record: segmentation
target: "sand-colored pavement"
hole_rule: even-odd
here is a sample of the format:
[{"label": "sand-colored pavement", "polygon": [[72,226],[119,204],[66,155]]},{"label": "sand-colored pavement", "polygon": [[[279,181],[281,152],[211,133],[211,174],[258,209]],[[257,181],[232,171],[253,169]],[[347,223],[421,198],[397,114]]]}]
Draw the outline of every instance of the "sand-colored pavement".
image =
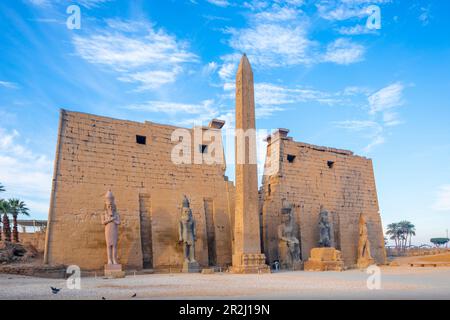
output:
[{"label": "sand-colored pavement", "polygon": [[[367,280],[370,275],[361,270],[352,270],[341,272],[281,272],[269,274],[239,275],[224,273],[218,273],[210,275],[196,274],[157,274],[129,276],[123,279],[104,279],[100,277],[86,277],[81,279],[81,290],[73,290],[67,289],[65,280],[28,277],[0,274],[0,299],[103,299],[179,299],[450,299],[450,268],[412,268],[411,267],[381,267],[381,290],[369,290],[367,286]],[[56,296],[51,291],[51,286],[63,289]],[[136,298],[132,297],[136,292]]]}]

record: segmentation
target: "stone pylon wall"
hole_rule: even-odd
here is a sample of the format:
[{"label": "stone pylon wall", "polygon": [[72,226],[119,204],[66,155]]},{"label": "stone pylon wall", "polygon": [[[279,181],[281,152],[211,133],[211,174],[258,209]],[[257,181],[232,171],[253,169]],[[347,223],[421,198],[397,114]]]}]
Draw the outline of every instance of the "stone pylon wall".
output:
[{"label": "stone pylon wall", "polygon": [[[294,141],[278,132],[269,139],[268,151],[262,189],[263,237],[265,253],[270,263],[278,258],[278,244],[277,227],[281,222],[281,210],[283,198],[293,205],[293,215],[300,235],[302,256],[303,261],[308,260],[311,249],[317,246],[319,239],[318,225],[320,206],[322,205],[330,212],[330,222],[333,228],[332,235],[335,247],[342,252],[342,256],[346,266],[350,267],[356,264],[359,233],[359,218],[361,213],[365,214],[371,246],[371,252],[376,262],[382,264],[386,260],[383,234],[372,163],[370,159],[357,156],[348,151],[310,145]],[[291,162],[287,161],[288,155],[296,157]]]},{"label": "stone pylon wall", "polygon": [[[101,269],[106,261],[104,230],[100,217],[104,209],[104,195],[110,187],[116,198],[117,209],[121,217],[119,236],[119,260],[127,269],[142,268],[144,255],[154,268],[181,268],[183,262],[182,247],[178,242],[178,223],[183,195],[187,195],[191,202],[191,207],[197,227],[196,259],[203,266],[208,266],[208,249],[205,210],[205,200],[212,211],[217,265],[223,266],[231,264],[231,234],[230,197],[228,196],[229,182],[224,180],[225,164],[174,164],[171,160],[172,149],[180,141],[172,142],[171,136],[176,127],[147,122],[139,123],[61,110],[61,117],[46,241],[45,260],[51,264],[75,264],[84,269]],[[136,135],[146,136],[146,145],[137,144]],[[203,156],[198,154],[199,146],[192,143],[192,156]]]}]

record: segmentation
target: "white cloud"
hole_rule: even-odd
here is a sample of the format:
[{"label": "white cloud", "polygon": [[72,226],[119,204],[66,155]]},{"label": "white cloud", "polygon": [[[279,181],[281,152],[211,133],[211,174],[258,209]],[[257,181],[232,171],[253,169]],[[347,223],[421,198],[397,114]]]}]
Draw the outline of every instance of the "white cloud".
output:
[{"label": "white cloud", "polygon": [[323,60],[326,62],[333,62],[337,64],[348,65],[357,62],[362,61],[364,57],[365,50],[364,46],[355,43],[345,38],[340,38],[335,40],[335,41],[328,45],[327,50],[324,56]]},{"label": "white cloud", "polygon": [[419,20],[422,24],[423,26],[427,26],[430,22],[431,16],[430,12],[430,8],[429,7],[425,8],[426,7],[421,7],[420,10]]},{"label": "white cloud", "polygon": [[433,206],[433,209],[437,211],[443,211],[450,212],[450,185],[443,185],[438,189],[436,200]]},{"label": "white cloud", "polygon": [[371,140],[369,144],[363,148],[363,151],[367,153],[371,152],[374,148],[374,147],[385,143],[385,139],[383,135],[383,126],[375,121],[367,120],[348,120],[346,121],[335,122],[335,126],[338,128],[342,128],[350,131],[357,132],[362,132],[363,136]]},{"label": "white cloud", "polygon": [[396,126],[403,123],[403,122],[400,118],[399,114],[396,112],[387,111],[383,114],[383,118],[384,124],[385,126],[390,127]]},{"label": "white cloud", "polygon": [[0,181],[5,187],[7,192],[2,194],[3,197],[16,197],[20,198],[26,202],[30,208],[32,214],[39,214],[44,217],[47,213],[50,193],[51,189],[53,162],[49,160],[46,156],[34,153],[28,147],[23,145],[18,142],[20,135],[16,130],[10,131],[0,128]]},{"label": "white cloud", "polygon": [[175,82],[177,76],[181,71],[181,67],[176,67],[171,70],[149,70],[141,72],[130,73],[123,75],[125,76],[118,77],[118,80],[125,82],[135,83],[139,83],[137,91],[150,90],[156,89],[166,84]]},{"label": "white cloud", "polygon": [[368,98],[370,110],[370,114],[374,114],[403,105],[403,95],[404,85],[398,82],[385,87],[378,91],[373,94]]},{"label": "white cloud", "polygon": [[181,42],[161,29],[156,29],[148,22],[130,22],[118,20],[108,20],[107,23],[110,28],[117,28],[113,30],[105,30],[84,36],[74,36],[73,42],[79,56],[91,63],[107,67],[119,73],[118,80],[126,82],[133,82],[138,84],[138,90],[155,89],[165,84],[174,82],[177,75],[182,72],[184,64],[197,61],[197,56],[187,51],[187,45]]},{"label": "white cloud", "polygon": [[266,67],[276,67],[312,63],[311,53],[311,49],[318,44],[308,39],[305,26],[293,26],[277,24],[259,23],[249,28],[237,30],[235,29],[228,29],[232,36],[229,43],[232,48],[239,52],[246,52],[253,65],[258,65]]},{"label": "white cloud", "polygon": [[171,115],[182,113],[191,114],[203,114],[201,113],[215,114],[218,112],[213,108],[214,100],[206,100],[199,104],[189,104],[172,102],[160,101],[149,101],[143,104],[131,105],[125,108],[133,110],[147,111],[150,112],[165,113]]},{"label": "white cloud", "polygon": [[385,143],[385,139],[382,135],[378,135],[376,136],[375,136],[371,143],[364,148],[363,149],[364,152],[369,153],[377,146]]},{"label": "white cloud", "polygon": [[[48,7],[53,5],[62,3],[64,4],[68,3],[64,0],[25,0],[29,3],[35,6],[42,7]],[[87,8],[92,8],[97,7],[105,3],[110,2],[115,0],[78,0],[73,4],[77,4]]]},{"label": "white cloud", "polygon": [[[343,104],[347,101],[342,98],[342,92],[332,93],[307,88],[297,87],[289,87],[276,84],[262,82],[264,83],[256,83],[254,86],[255,93],[256,115],[257,118],[262,118],[270,116],[276,112],[284,110],[287,105],[292,105],[310,102],[314,102],[329,105],[333,104],[334,105]],[[226,82],[224,85],[224,91],[229,92],[228,99],[234,99],[235,84],[232,82]]]},{"label": "white cloud", "polygon": [[219,76],[222,80],[229,80],[235,77],[235,74],[237,70],[238,64],[237,66],[237,62],[230,62],[226,63],[223,63],[218,72]]},{"label": "white cloud", "polygon": [[371,5],[380,5],[392,2],[391,0],[319,0],[316,5],[320,17],[327,20],[334,21],[341,21],[351,19],[358,19],[368,17],[367,8]]},{"label": "white cloud", "polygon": [[[366,49],[363,45],[344,38],[339,38],[331,42],[324,48],[319,42],[312,39],[310,30],[312,26],[311,20],[302,9],[303,1],[253,1],[244,5],[252,11],[246,15],[248,26],[243,28],[226,28],[225,33],[231,34],[228,44],[235,52],[240,54],[246,53],[254,66],[268,68],[301,65],[311,65],[326,62],[330,62],[343,65],[349,65],[363,60]],[[223,65],[219,70],[219,76],[225,81],[231,78],[232,68],[229,63],[237,63],[226,56],[222,57]],[[342,34],[352,35],[372,32],[357,26],[337,29]],[[347,0],[346,3],[359,1],[351,1]]]},{"label": "white cloud", "polygon": [[337,127],[346,129],[354,131],[359,131],[367,129],[375,129],[376,133],[377,132],[381,129],[378,123],[374,121],[366,120],[349,120],[345,121],[335,122],[335,123]]},{"label": "white cloud", "polygon": [[256,13],[253,17],[253,19],[261,21],[271,22],[278,21],[287,21],[297,19],[299,15],[303,12],[302,11],[296,8],[292,7],[281,7],[275,4],[271,10],[269,10]]},{"label": "white cloud", "polygon": [[212,74],[217,71],[219,67],[217,63],[213,61],[203,67],[202,71],[203,75],[204,75],[208,76]]},{"label": "white cloud", "polygon": [[316,90],[311,89],[297,88],[291,88],[273,84],[269,83],[257,83],[255,86],[255,99],[257,104],[271,106],[277,105],[281,105],[304,102],[313,101],[324,103],[329,103],[330,99],[332,99],[333,95],[328,93]]},{"label": "white cloud", "polygon": [[374,29],[370,29],[368,28],[364,25],[354,25],[356,26],[345,27],[345,26],[338,29],[338,32],[343,35],[354,35],[371,34],[375,34],[378,32]]},{"label": "white cloud", "polygon": [[387,128],[393,127],[403,123],[398,112],[394,111],[394,108],[403,105],[403,94],[404,86],[399,82],[387,86],[371,94],[367,88],[349,87],[344,90],[344,95],[351,95],[361,93],[367,96],[369,107],[368,113],[372,120],[343,121],[335,123],[338,128],[342,128],[353,131],[361,131],[366,133],[364,136],[371,139],[371,143],[364,148],[364,152],[370,152],[377,146],[386,142],[384,134]]},{"label": "white cloud", "polygon": [[19,86],[15,83],[7,81],[0,81],[0,87],[3,87],[9,89],[17,89],[18,87]]},{"label": "white cloud", "polygon": [[230,2],[226,0],[207,0],[207,2],[217,6],[223,7],[227,7],[230,6]]},{"label": "white cloud", "polygon": [[176,125],[181,126],[204,125],[214,118],[229,120],[229,116],[226,115],[230,111],[220,112],[223,108],[212,99],[208,99],[196,104],[182,103],[166,101],[148,101],[144,103],[126,106],[125,109],[148,112],[161,113],[168,115],[170,117],[167,121]]}]

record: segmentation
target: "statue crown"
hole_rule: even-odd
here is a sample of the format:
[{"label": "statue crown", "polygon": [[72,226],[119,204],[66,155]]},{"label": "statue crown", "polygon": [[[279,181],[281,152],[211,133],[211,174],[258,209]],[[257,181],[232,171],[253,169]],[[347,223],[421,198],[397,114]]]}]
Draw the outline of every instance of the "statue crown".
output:
[{"label": "statue crown", "polygon": [[112,194],[111,190],[110,190],[106,193],[105,198],[108,203],[114,203],[115,198],[114,197],[113,192]]},{"label": "statue crown", "polygon": [[189,208],[190,206],[190,204],[188,199],[185,194],[183,201],[183,208]]}]

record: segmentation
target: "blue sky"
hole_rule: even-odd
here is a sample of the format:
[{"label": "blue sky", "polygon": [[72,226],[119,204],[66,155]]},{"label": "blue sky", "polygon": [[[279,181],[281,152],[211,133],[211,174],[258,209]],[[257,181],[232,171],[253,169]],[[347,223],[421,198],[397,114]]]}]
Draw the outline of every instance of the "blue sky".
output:
[{"label": "blue sky", "polygon": [[[34,218],[47,218],[59,113],[60,108],[139,121],[147,120],[190,127],[194,123],[206,123],[212,118],[223,118],[232,128],[234,115],[233,82],[240,54],[246,52],[254,68],[258,128],[269,130],[280,127],[289,128],[295,140],[346,149],[373,159],[383,225],[403,219],[411,220],[417,227],[416,243],[425,243],[432,237],[443,236],[450,227],[450,36],[449,1],[374,0],[310,1],[306,0],[262,1],[208,0],[147,1],[93,0],[72,1],[58,0],[3,0],[0,4],[0,179],[9,191],[3,197],[18,196],[28,203]],[[67,7],[74,4],[81,8],[81,29],[67,29]],[[369,5],[378,5],[381,15],[381,30],[366,27]]]}]

